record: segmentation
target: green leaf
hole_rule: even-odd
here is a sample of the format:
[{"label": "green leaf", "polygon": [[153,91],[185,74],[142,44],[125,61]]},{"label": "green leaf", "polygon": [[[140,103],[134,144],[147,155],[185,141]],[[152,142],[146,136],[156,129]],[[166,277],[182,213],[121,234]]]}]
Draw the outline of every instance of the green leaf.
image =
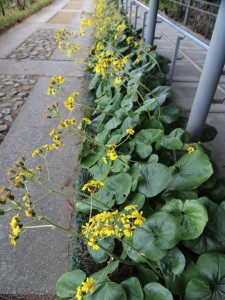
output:
[{"label": "green leaf", "polygon": [[88,152],[87,152],[83,150],[82,151],[80,155],[80,161],[81,167],[85,168],[89,168],[95,164],[102,156],[105,150],[104,147],[100,146],[94,146],[94,149],[92,150],[89,149]]},{"label": "green leaf", "polygon": [[126,294],[124,290],[119,284],[112,282],[108,282],[102,285],[98,288],[96,290],[93,294],[89,296],[89,300],[98,300],[103,299],[112,300],[116,300],[120,299],[127,300]]},{"label": "green leaf", "polygon": [[147,197],[153,197],[155,196],[164,190],[167,186],[170,180],[170,172],[168,168],[165,165],[157,163],[151,163],[141,167],[141,179],[137,187],[138,191],[142,193]]},{"label": "green leaf", "polygon": [[107,176],[110,170],[111,166],[111,160],[108,160],[106,165],[101,158],[100,158],[96,164],[90,168],[89,169],[90,172],[92,176],[95,180],[98,180],[103,181]]},{"label": "green leaf", "polygon": [[57,296],[62,298],[62,299],[74,297],[76,294],[76,290],[79,285],[86,279],[86,274],[81,270],[78,269],[73,271],[64,273],[58,280],[56,285],[57,295]]},{"label": "green leaf", "polygon": [[94,89],[100,80],[101,78],[101,74],[99,73],[97,74],[95,74],[95,75],[91,80],[89,84],[88,89],[90,91]]},{"label": "green leaf", "polygon": [[129,258],[134,261],[140,263],[145,263],[146,261],[142,254],[138,249],[137,251],[133,243],[133,239],[131,238],[124,238],[124,246],[126,251]]},{"label": "green leaf", "polygon": [[150,96],[147,95],[146,97],[145,104],[139,108],[133,113],[135,114],[139,114],[144,111],[150,111],[154,110],[164,103],[166,99],[172,96],[172,91],[171,87],[165,86],[158,86],[158,87],[154,89],[151,93],[151,98],[146,98]]},{"label": "green leaf", "polygon": [[166,124],[170,124],[177,121],[182,115],[182,111],[180,107],[176,104],[172,103],[174,104],[170,104],[164,107],[159,108],[155,111],[155,115],[161,122]]},{"label": "green leaf", "polygon": [[166,249],[171,249],[179,242],[181,234],[181,227],[179,223],[175,217],[167,213],[163,212],[159,212],[154,214],[146,220],[142,227],[135,229],[133,239],[134,247],[142,253],[151,260],[156,261],[163,258],[167,253]]},{"label": "green leaf", "polygon": [[212,175],[213,171],[212,166],[206,154],[199,150],[195,150],[193,153],[188,153],[183,156],[176,162],[174,166],[170,168],[172,173],[171,181],[167,189],[172,190],[181,190],[179,191],[195,189],[204,182]]},{"label": "green leaf", "polygon": [[216,253],[207,253],[200,256],[196,264],[197,274],[188,284],[186,290],[185,296],[185,300],[204,300],[202,299],[225,300],[225,255]]},{"label": "green leaf", "polygon": [[111,90],[111,86],[109,80],[107,78],[103,78],[100,83],[97,89],[96,94],[97,98],[99,98],[106,94],[106,93],[109,94],[110,94]]},{"label": "green leaf", "polygon": [[132,204],[137,205],[137,210],[140,210],[143,206],[145,202],[145,196],[142,194],[138,192],[132,195],[131,196],[131,200],[126,203],[126,205],[130,205]]},{"label": "green leaf", "polygon": [[163,137],[161,141],[161,146],[162,146],[167,149],[172,150],[178,150],[182,148],[185,142],[187,142],[187,139],[189,136],[186,131],[180,128],[176,128],[168,135]]},{"label": "green leaf", "polygon": [[165,275],[169,275],[173,274],[176,275],[180,275],[183,271],[185,267],[186,262],[185,257],[181,251],[177,248],[176,247],[174,248],[168,251],[168,252],[166,256],[161,260],[160,259],[159,264],[160,268],[164,274]]},{"label": "green leaf", "polygon": [[184,244],[187,248],[189,248],[196,253],[201,254],[214,251],[221,252],[225,251],[225,212],[222,207],[213,202],[207,198],[203,197],[198,199],[198,202],[203,205],[206,209],[208,214],[209,219],[205,227],[203,232],[197,239],[193,240],[185,241]]},{"label": "green leaf", "polygon": [[138,277],[139,277],[142,284],[145,285],[151,282],[157,282],[159,280],[159,276],[154,272],[150,269],[140,264],[137,266],[138,272]]},{"label": "green leaf", "polygon": [[131,158],[131,156],[129,155],[121,155],[120,154],[119,159],[115,160],[112,165],[111,170],[112,172],[117,173],[122,173],[120,172],[124,173],[128,171],[129,169],[129,161]]},{"label": "green leaf", "polygon": [[200,204],[197,200],[187,200],[184,202],[180,201],[182,200],[175,199],[166,203],[160,210],[171,214],[175,217],[176,217],[182,228],[182,232],[181,239],[183,240],[187,240],[194,239],[200,236],[202,233],[205,227],[208,220],[208,216],[205,207]]},{"label": "green leaf", "polygon": [[137,154],[143,159],[144,159],[149,156],[152,152],[152,148],[151,144],[163,136],[163,130],[159,129],[143,129],[145,130],[141,130],[137,135],[136,133],[135,137],[133,141],[135,142],[135,149]]},{"label": "green leaf", "polygon": [[[5,213],[5,211],[0,209],[0,215],[4,215]],[[2,202],[2,201],[1,200],[1,202]]]},{"label": "green leaf", "polygon": [[124,289],[127,297],[127,299],[132,300],[142,300],[144,299],[144,295],[142,289],[142,288],[138,279],[139,278],[134,277],[130,277],[122,282],[121,283],[122,288]]},{"label": "green leaf", "polygon": [[145,299],[148,300],[148,299],[155,300],[173,300],[173,297],[170,291],[164,287],[160,284],[156,282],[153,282],[148,284],[144,287]]},{"label": "green leaf", "polygon": [[[105,185],[101,188],[99,192],[95,193],[95,198],[99,200],[100,201],[105,201],[104,197],[108,200],[113,200],[113,202],[117,201],[117,204],[121,204],[121,203],[125,202],[126,199],[131,189],[132,179],[130,175],[126,173],[120,173],[122,174],[115,175],[110,177],[105,180]],[[95,203],[94,199],[92,203]]]},{"label": "green leaf", "polygon": [[[106,261],[109,257],[109,256],[105,251],[101,249],[97,250],[95,250],[91,247],[89,246],[87,247],[89,252],[95,261],[95,262],[100,263],[102,263]],[[98,242],[99,245],[103,247],[107,250],[111,252],[113,252],[115,245],[115,243],[113,239],[111,238],[106,238],[108,237],[101,239]]]},{"label": "green leaf", "polygon": [[93,275],[92,273],[92,277],[97,281],[101,280],[100,281],[99,283],[100,283],[108,279],[108,276],[107,275],[112,273],[116,271],[119,265],[119,261],[117,259],[116,261],[108,262],[108,265],[104,268],[99,271],[94,273]]}]

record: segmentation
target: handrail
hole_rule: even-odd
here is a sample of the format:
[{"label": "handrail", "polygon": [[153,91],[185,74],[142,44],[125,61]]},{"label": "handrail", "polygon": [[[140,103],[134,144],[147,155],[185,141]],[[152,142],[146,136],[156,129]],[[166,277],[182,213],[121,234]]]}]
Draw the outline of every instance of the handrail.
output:
[{"label": "handrail", "polygon": [[[208,50],[209,45],[185,29],[178,25],[168,19],[164,17],[160,14],[158,12],[157,16],[166,23],[170,25],[172,27],[178,31],[182,34],[189,38],[189,39],[193,41],[204,49],[207,50]],[[134,2],[142,7],[147,11],[149,11],[149,7],[148,7],[142,3],[137,0],[133,0],[132,2]]]}]

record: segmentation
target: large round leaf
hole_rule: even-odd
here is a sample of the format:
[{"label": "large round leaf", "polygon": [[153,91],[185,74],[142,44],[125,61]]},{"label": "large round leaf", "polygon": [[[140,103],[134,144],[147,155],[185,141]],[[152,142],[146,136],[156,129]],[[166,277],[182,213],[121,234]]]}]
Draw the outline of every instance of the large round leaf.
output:
[{"label": "large round leaf", "polygon": [[99,159],[97,163],[89,169],[90,172],[92,176],[95,180],[99,180],[104,181],[107,176],[110,170],[111,166],[111,160],[108,161],[107,164],[104,163],[102,159]]},{"label": "large round leaf", "polygon": [[159,261],[159,265],[162,271],[165,275],[170,275],[172,274],[176,275],[180,275],[183,271],[185,267],[186,262],[185,257],[181,251],[177,248],[176,247],[174,248],[168,251],[168,252],[166,256],[161,260]]},{"label": "large round leaf", "polygon": [[183,203],[181,200],[173,199],[175,200],[168,201],[161,209],[161,211],[164,211],[171,214],[177,218],[182,227],[182,232],[181,239],[183,240],[187,240],[194,239],[201,235],[208,220],[208,216],[205,207],[200,204],[197,200],[187,200]]},{"label": "large round leaf", "polygon": [[185,246],[189,248],[193,251],[199,254],[202,254],[206,252],[210,252],[214,251],[221,252],[225,251],[225,210],[220,206],[205,197],[201,197],[203,198],[198,199],[199,203],[203,205],[206,209],[208,213],[208,217],[209,219],[206,225],[202,234],[197,238],[193,240],[186,241],[184,242]]},{"label": "large round leaf", "polygon": [[172,190],[188,190],[195,189],[209,178],[213,174],[213,169],[207,155],[199,150],[195,150],[194,152],[186,154],[179,159],[171,169],[172,175],[170,183],[167,189]]},{"label": "large round leaf", "polygon": [[134,277],[131,277],[121,282],[121,285],[125,291],[127,296],[127,299],[132,300],[143,300],[144,298],[143,291],[139,281],[138,278]]},{"label": "large round leaf", "polygon": [[167,186],[170,180],[170,172],[168,168],[165,165],[157,163],[151,163],[141,167],[141,179],[137,187],[138,191],[142,193],[147,197],[153,197],[155,196],[164,190]]},{"label": "large round leaf", "polygon": [[68,298],[73,298],[76,294],[77,287],[85,280],[86,276],[86,274],[81,270],[78,269],[73,271],[64,273],[58,280],[57,283],[56,288],[57,292],[57,296],[63,299]]},{"label": "large round leaf", "polygon": [[145,300],[150,300],[148,299],[155,300],[173,300],[173,297],[170,291],[164,287],[160,284],[156,282],[154,282],[147,284],[144,288]]},{"label": "large round leaf", "polygon": [[181,227],[177,219],[173,216],[167,213],[163,212],[153,214],[150,218],[149,217],[142,227],[136,229],[134,233],[133,239],[133,243],[134,247],[142,253],[148,258],[154,261],[156,261],[164,257],[167,253],[166,249],[170,249],[176,245],[179,242],[181,234]]},{"label": "large round leaf", "polygon": [[102,285],[91,295],[90,295],[88,299],[91,300],[98,300],[102,299],[112,300],[116,300],[120,299],[127,300],[127,298],[126,294],[124,290],[119,284],[112,282],[108,282],[103,285]]},{"label": "large round leaf", "polygon": [[197,275],[189,282],[186,289],[185,300],[207,300],[205,299],[212,300],[210,299],[217,300],[225,300],[225,255],[216,253],[208,253],[200,256],[196,264]]}]

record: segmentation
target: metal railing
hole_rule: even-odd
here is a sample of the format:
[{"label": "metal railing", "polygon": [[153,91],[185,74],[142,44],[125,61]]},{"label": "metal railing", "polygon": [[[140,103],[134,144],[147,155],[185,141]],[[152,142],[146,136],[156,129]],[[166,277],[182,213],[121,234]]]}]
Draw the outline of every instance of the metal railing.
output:
[{"label": "metal railing", "polygon": [[[214,3],[202,0],[160,0],[160,7],[168,16],[173,18],[177,21],[181,22],[185,25],[190,26],[192,30],[200,33],[206,37],[204,38],[210,38],[212,33],[220,4],[218,3]],[[198,28],[200,24],[205,24],[199,28]],[[198,16],[201,19],[198,23]]]}]

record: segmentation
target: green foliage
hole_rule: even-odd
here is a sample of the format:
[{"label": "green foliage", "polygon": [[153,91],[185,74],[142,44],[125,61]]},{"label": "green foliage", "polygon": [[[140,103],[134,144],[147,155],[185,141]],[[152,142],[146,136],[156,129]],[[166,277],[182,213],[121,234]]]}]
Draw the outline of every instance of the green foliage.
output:
[{"label": "green foliage", "polygon": [[[89,58],[89,90],[91,102],[94,107],[92,115],[88,115],[93,121],[83,131],[84,137],[80,155],[81,166],[88,170],[93,181],[102,181],[102,185],[86,191],[87,196],[77,200],[76,211],[89,213],[92,221],[87,222],[85,232],[86,246],[89,253],[96,262],[105,263],[103,269],[90,276],[96,280],[94,288],[83,298],[92,299],[143,299],[170,300],[177,296],[181,299],[214,299],[224,299],[223,276],[225,237],[224,201],[225,197],[224,182],[216,173],[216,169],[207,151],[201,143],[189,143],[190,136],[185,130],[185,119],[179,105],[166,103],[172,96],[172,89],[166,85],[166,73],[169,61],[155,52],[152,48],[147,49],[140,40],[137,32],[122,18],[115,13],[109,26],[102,32],[92,48]],[[213,128],[209,127],[204,130],[203,140],[209,142],[217,133]],[[115,7],[109,0],[104,10],[113,12]],[[123,67],[114,68],[122,59],[126,61]],[[121,33],[120,26],[125,26]],[[112,63],[108,64],[109,56]],[[126,42],[131,36],[131,42]],[[212,262],[207,266],[207,260]]]}]

